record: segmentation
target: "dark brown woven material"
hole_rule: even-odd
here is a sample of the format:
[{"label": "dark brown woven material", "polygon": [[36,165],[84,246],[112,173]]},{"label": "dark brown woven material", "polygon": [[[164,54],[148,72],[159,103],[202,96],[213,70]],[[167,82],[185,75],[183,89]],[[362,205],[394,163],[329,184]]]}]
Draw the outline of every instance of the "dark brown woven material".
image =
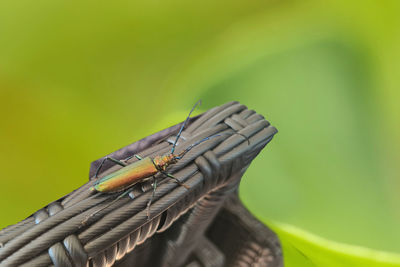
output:
[{"label": "dark brown woven material", "polygon": [[[236,102],[231,102],[215,108],[191,120],[177,146],[177,153],[199,140],[217,134],[221,134],[194,147],[177,164],[170,166],[167,170],[191,188],[180,186],[172,180],[157,174],[158,186],[150,209],[151,219],[147,218],[146,205],[152,193],[152,186],[147,183],[137,184],[131,194],[118,200],[94,216],[88,216],[111,203],[118,194],[93,194],[88,189],[94,183],[93,179],[80,188],[61,199],[50,204],[22,222],[3,229],[0,233],[0,266],[84,266],[88,263],[92,266],[109,266],[114,264],[121,266],[281,266],[280,249],[275,236],[265,227],[249,215],[235,197],[241,177],[253,159],[272,138],[276,131],[262,116]],[[138,154],[143,157],[168,154],[180,125],[176,125],[132,144],[111,154],[114,158],[123,159],[133,154]],[[122,167],[108,163],[103,168],[100,177]],[[90,174],[92,178],[102,158],[92,163]],[[138,160],[134,158],[130,162]]]}]

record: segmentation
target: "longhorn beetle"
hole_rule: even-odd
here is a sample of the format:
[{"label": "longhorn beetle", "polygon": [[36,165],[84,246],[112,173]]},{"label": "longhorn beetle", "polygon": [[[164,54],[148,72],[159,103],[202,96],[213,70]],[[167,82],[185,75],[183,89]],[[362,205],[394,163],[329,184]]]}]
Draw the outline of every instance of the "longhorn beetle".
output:
[{"label": "longhorn beetle", "polygon": [[[95,191],[103,193],[114,193],[127,190],[118,196],[114,201],[102,208],[89,215],[83,222],[83,224],[91,217],[111,205],[116,201],[132,191],[126,189],[130,189],[139,182],[144,182],[152,179],[153,181],[152,185],[153,189],[152,195],[147,204],[147,217],[150,219],[149,209],[155,194],[157,186],[157,182],[154,175],[161,173],[172,179],[177,183],[188,189],[190,188],[172,175],[166,172],[166,170],[169,165],[177,163],[182,157],[194,147],[205,141],[217,136],[221,136],[223,134],[216,134],[202,139],[197,142],[192,144],[178,154],[174,154],[176,145],[181,135],[181,134],[189,119],[191,114],[197,105],[202,101],[198,101],[191,110],[188,116],[182,125],[174,142],[170,153],[162,156],[148,157],[143,158],[138,155],[130,156],[122,161],[111,157],[105,157],[97,169],[95,175],[96,179],[106,159],[124,167],[97,180],[90,188],[91,191]],[[135,157],[139,160],[129,165],[126,162],[133,157]],[[246,136],[239,134],[246,138],[248,140]]]}]

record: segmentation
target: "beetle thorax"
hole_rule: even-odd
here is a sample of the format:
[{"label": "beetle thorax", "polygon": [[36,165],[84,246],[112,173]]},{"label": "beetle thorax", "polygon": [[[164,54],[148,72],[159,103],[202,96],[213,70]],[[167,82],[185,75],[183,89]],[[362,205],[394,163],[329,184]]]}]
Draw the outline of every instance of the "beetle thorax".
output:
[{"label": "beetle thorax", "polygon": [[164,171],[165,171],[168,166],[177,162],[176,158],[174,154],[167,154],[169,155],[157,156],[153,159],[154,164],[156,165],[157,169]]}]

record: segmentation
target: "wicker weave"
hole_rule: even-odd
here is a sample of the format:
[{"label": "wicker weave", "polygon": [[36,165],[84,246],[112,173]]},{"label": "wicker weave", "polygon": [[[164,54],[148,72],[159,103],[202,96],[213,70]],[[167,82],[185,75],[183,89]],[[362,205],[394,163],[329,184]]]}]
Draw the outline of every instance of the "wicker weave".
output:
[{"label": "wicker weave", "polygon": [[[236,194],[240,179],[252,160],[272,138],[276,131],[262,116],[236,102],[231,102],[212,109],[201,115],[192,119],[184,131],[176,149],[178,153],[190,145],[208,136],[221,134],[194,147],[176,164],[168,168],[168,172],[172,174],[191,188],[186,188],[161,175],[156,175],[158,185],[150,210],[151,218],[147,218],[146,205],[152,193],[152,186],[148,183],[142,183],[135,186],[132,193],[107,206],[116,198],[116,194],[103,194],[90,192],[88,188],[93,184],[94,179],[63,198],[50,204],[18,224],[7,227],[0,232],[0,266],[87,266],[109,266],[115,264],[122,266],[278,266],[281,262],[279,245],[254,238],[240,245],[244,250],[234,252],[235,257],[226,253],[210,255],[219,249],[211,249],[216,242],[207,237],[207,231],[217,231],[209,226],[218,225],[216,218],[223,216],[221,212],[229,210],[225,200],[230,199]],[[168,154],[180,125],[176,125],[132,144],[109,155],[122,160],[131,154],[138,154],[143,157]],[[103,167],[100,177],[121,168],[109,163]],[[90,174],[92,178],[102,158],[92,163]],[[104,207],[106,208],[94,216],[88,216]],[[262,250],[264,246],[273,246],[273,250]],[[250,224],[244,220],[242,226]],[[248,255],[245,260],[239,256]],[[128,252],[130,257],[124,257]],[[138,160],[134,158],[130,162]]]}]

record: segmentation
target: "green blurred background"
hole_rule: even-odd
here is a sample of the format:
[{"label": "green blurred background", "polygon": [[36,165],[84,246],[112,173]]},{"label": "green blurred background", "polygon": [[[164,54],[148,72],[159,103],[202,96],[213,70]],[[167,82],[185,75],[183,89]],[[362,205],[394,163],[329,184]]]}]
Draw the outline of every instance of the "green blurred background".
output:
[{"label": "green blurred background", "polygon": [[400,80],[400,5],[398,1],[175,1],[0,1],[0,126],[1,212],[0,228],[16,223],[48,203],[65,195],[87,181],[90,162],[125,145],[183,120],[191,107],[199,99],[203,100],[202,111],[235,99],[262,114],[279,130],[278,134],[253,163],[244,177],[240,190],[242,200],[258,218],[272,226],[282,239],[286,266],[400,266],[400,182],[399,178],[400,118],[399,92]]}]

